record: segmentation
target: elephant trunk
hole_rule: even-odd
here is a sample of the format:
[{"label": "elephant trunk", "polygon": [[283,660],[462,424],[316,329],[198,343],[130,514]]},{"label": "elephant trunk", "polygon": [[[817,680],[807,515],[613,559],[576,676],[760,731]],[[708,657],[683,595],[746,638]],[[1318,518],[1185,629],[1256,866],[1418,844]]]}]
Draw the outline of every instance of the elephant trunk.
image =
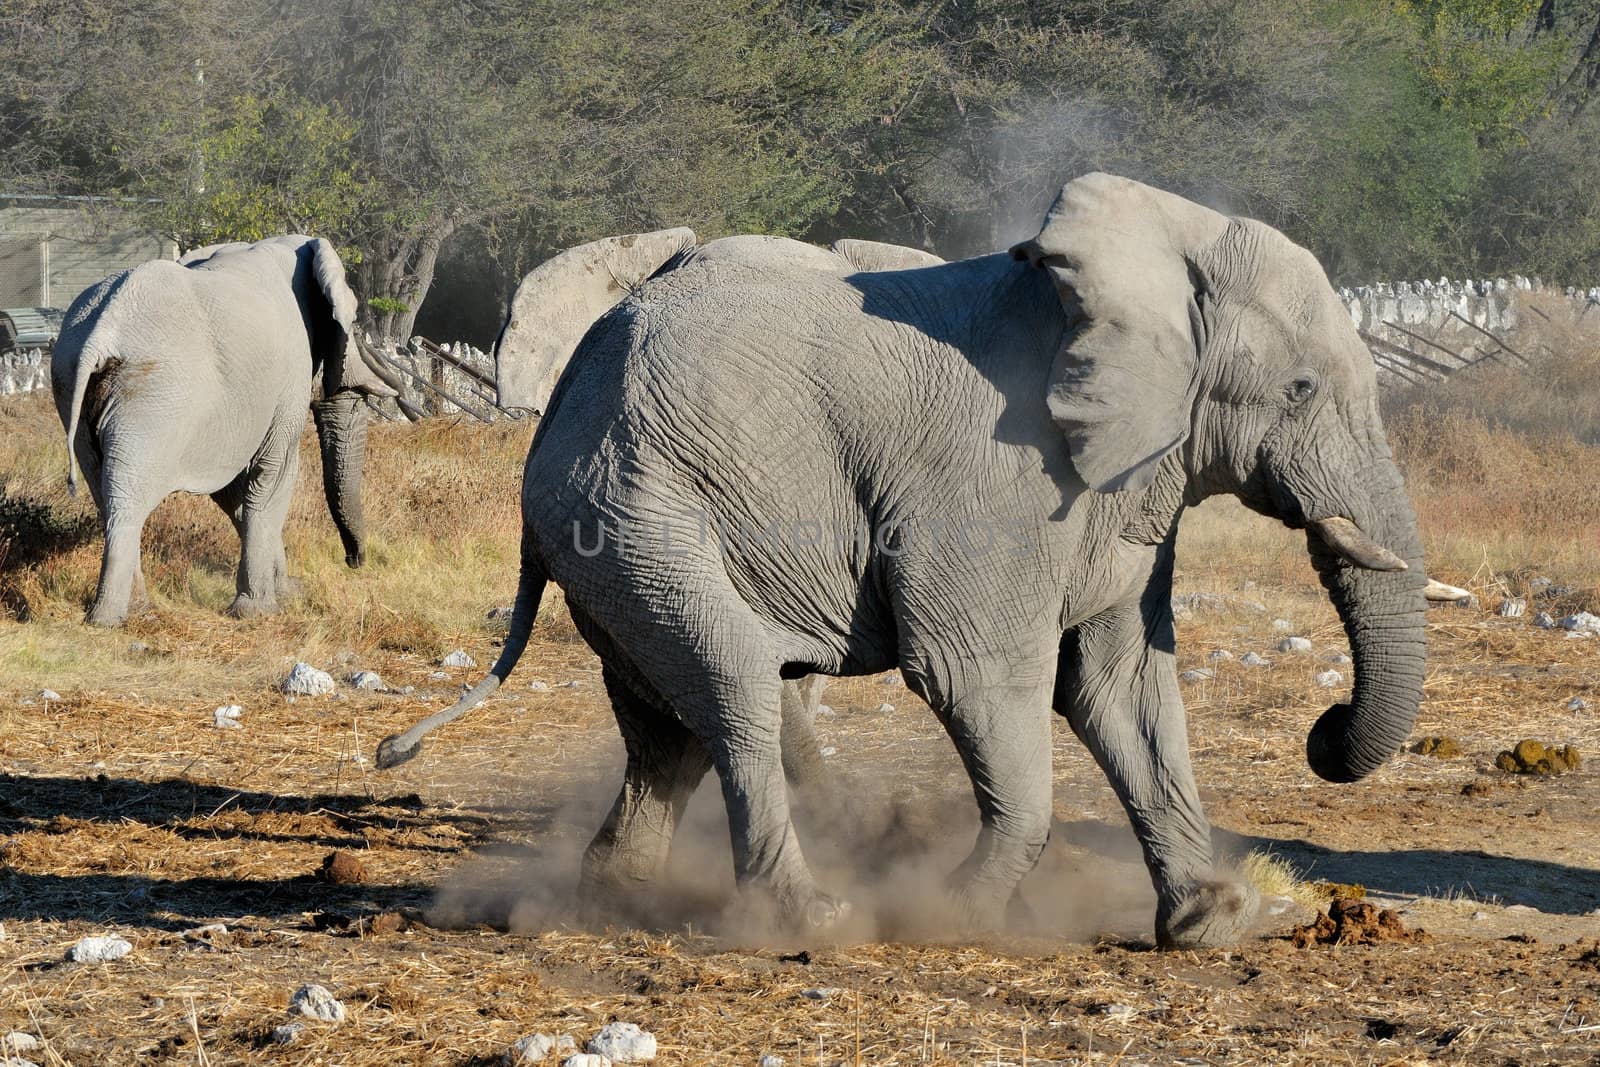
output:
[{"label": "elephant trunk", "polygon": [[356,569],[364,564],[364,519],[361,498],[361,485],[367,430],[367,411],[363,396],[355,391],[344,391],[311,404],[319,440],[325,497],[344,546],[347,565]]},{"label": "elephant trunk", "polygon": [[1341,618],[1351,647],[1355,679],[1351,703],[1333,705],[1315,724],[1307,739],[1307,760],[1313,771],[1325,780],[1342,783],[1356,781],[1375,771],[1399,750],[1411,732],[1421,699],[1425,660],[1425,578],[1415,517],[1404,493],[1398,470],[1384,448],[1364,482],[1371,491],[1370,528],[1362,531],[1404,561],[1406,569],[1372,569],[1374,561],[1354,566],[1337,523],[1331,536],[1314,522],[1306,534],[1312,561]]}]

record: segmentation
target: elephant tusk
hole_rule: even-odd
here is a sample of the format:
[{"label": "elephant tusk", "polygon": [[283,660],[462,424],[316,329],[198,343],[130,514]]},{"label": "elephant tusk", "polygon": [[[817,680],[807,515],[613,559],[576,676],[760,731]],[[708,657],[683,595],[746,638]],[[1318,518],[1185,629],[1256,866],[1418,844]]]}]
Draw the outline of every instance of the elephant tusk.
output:
[{"label": "elephant tusk", "polygon": [[1473,595],[1468,590],[1446,584],[1430,578],[1424,590],[1425,599],[1431,602],[1452,603],[1468,599]]},{"label": "elephant tusk", "polygon": [[1350,563],[1367,569],[1381,571],[1406,571],[1408,564],[1389,550],[1372,540],[1350,519],[1338,515],[1310,523],[1327,545]]}]

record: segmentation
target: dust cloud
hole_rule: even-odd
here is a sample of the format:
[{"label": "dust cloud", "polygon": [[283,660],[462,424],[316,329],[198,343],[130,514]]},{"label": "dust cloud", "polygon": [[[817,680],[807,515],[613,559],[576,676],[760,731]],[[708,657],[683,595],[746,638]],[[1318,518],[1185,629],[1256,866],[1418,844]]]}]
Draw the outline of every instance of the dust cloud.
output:
[{"label": "dust cloud", "polygon": [[[785,929],[763,899],[736,893],[725,809],[714,773],[698,789],[677,831],[665,873],[656,884],[599,912],[582,906],[577,894],[583,851],[606,815],[621,777],[620,749],[604,766],[582,776],[583,785],[546,804],[550,814],[525,841],[492,843],[445,877],[427,917],[432,925],[454,928],[483,925],[521,935],[547,930],[628,927],[656,932],[695,931],[742,945],[782,948],[890,940],[919,943],[973,939],[984,935],[958,928],[945,887],[977,836],[980,820],[963,771],[948,753],[956,774],[904,776],[891,783],[880,776],[837,773],[816,796],[790,798],[805,857],[823,890],[850,903],[850,913],[822,934]],[[1156,899],[1126,827],[1116,858],[1066,843],[1070,833],[1056,832],[994,936],[1016,937],[1149,939]]]}]

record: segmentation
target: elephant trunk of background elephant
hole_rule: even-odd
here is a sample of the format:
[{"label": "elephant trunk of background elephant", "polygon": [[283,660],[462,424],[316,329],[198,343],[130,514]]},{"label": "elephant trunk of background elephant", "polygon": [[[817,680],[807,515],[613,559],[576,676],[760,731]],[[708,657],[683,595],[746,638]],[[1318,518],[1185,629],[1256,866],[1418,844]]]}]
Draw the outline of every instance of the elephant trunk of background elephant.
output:
[{"label": "elephant trunk of background elephant", "polygon": [[324,492],[330,512],[341,536],[348,566],[359,567],[364,563],[364,520],[361,499],[361,484],[367,429],[367,410],[362,394],[347,390],[311,404],[320,444]]},{"label": "elephant trunk of background elephant", "polygon": [[1405,496],[1398,471],[1386,452],[1372,465],[1365,483],[1372,490],[1374,528],[1364,531],[1376,542],[1392,549],[1408,565],[1406,570],[1376,569],[1353,565],[1315,529],[1307,530],[1308,547],[1315,567],[1343,623],[1352,653],[1355,679],[1351,704],[1335,704],[1316,722],[1307,739],[1307,760],[1316,775],[1333,782],[1354,782],[1375,771],[1400,749],[1412,729],[1421,698],[1424,668],[1424,574],[1415,517]]}]

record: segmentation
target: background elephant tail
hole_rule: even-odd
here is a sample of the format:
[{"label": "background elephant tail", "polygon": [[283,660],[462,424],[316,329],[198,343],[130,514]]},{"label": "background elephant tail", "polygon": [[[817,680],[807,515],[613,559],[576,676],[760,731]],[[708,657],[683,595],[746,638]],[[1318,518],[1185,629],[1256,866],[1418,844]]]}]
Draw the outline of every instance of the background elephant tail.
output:
[{"label": "background elephant tail", "polygon": [[378,769],[387,769],[408,761],[419,752],[422,739],[429,733],[464,715],[496,691],[519,661],[526,648],[549,577],[543,562],[539,557],[532,530],[525,523],[521,546],[521,574],[509,632],[500,655],[488,674],[450,708],[428,717],[401,734],[388,736],[378,745],[375,762]]},{"label": "background elephant tail", "polygon": [[80,351],[74,366],[69,405],[64,415],[66,449],[68,462],[67,483],[70,495],[76,496],[78,484],[78,470],[74,448],[74,443],[90,383],[93,377],[111,362],[104,345],[85,345]]}]

